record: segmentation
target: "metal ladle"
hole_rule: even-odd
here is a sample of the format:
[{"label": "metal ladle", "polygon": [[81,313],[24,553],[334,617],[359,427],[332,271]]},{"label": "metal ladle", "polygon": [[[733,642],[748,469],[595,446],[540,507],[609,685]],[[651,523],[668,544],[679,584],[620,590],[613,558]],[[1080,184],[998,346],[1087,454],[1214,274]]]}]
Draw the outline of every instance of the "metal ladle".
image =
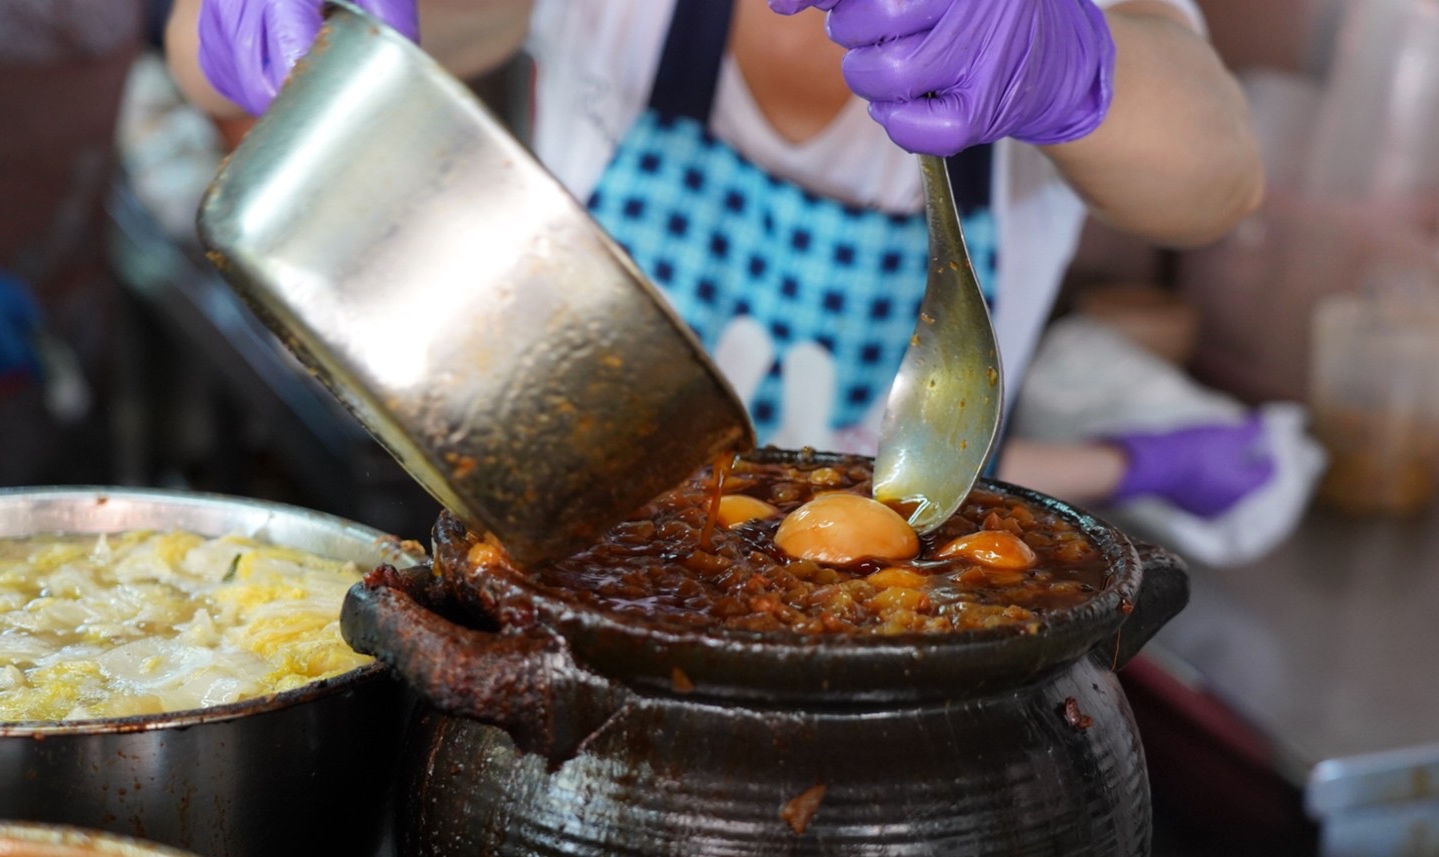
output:
[{"label": "metal ladle", "polygon": [[967,252],[944,159],[921,154],[920,161],[925,191],[930,262],[926,289],[915,330],[889,395],[878,442],[873,491],[874,499],[913,507],[909,522],[921,534],[934,530],[957,510],[985,466],[998,436],[1003,398],[1003,383],[999,354],[991,318]]}]

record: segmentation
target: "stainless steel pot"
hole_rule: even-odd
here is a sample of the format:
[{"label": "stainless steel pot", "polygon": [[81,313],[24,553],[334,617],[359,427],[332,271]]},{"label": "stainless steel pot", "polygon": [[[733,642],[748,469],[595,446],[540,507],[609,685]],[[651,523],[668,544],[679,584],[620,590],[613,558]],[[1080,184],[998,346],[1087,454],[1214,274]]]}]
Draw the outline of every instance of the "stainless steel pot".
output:
[{"label": "stainless steel pot", "polygon": [[[330,680],[254,700],[188,712],[49,724],[0,724],[0,818],[73,825],[143,838],[213,857],[372,855],[379,848],[403,715],[404,691],[377,663]],[[0,538],[50,532],[97,533],[141,529],[182,529],[209,536],[237,533],[371,568],[380,563],[410,564],[422,560],[422,553],[376,531],[333,516],[274,503],[197,493],[115,488],[0,489]]]},{"label": "stainless steel pot", "polygon": [[195,857],[189,853],[129,838],[65,826],[0,823],[0,857]]},{"label": "stainless steel pot", "polygon": [[221,169],[201,204],[198,233],[222,275],[413,476],[449,509],[500,537],[512,555],[529,560],[570,553],[717,454],[755,442],[745,409],[689,330],[657,289],[584,209],[464,86],[412,42],[350,3],[331,3],[323,31],[270,107]]},{"label": "stainless steel pot", "polygon": [[1011,627],[926,635],[805,637],[666,627],[572,602],[515,574],[467,574],[470,542],[453,518],[442,517],[435,531],[435,567],[372,576],[348,594],[341,621],[347,641],[393,665],[429,705],[413,722],[399,782],[408,798],[398,818],[402,852],[440,856],[695,857],[900,855],[1142,857],[1150,850],[1150,800],[1142,745],[1115,672],[1186,602],[1188,591],[1183,563],[1161,549],[1136,544],[1105,522],[1042,495],[994,482],[984,485],[1056,514],[1086,534],[1108,562],[1108,584],[1088,602],[1048,618],[1037,633]]}]

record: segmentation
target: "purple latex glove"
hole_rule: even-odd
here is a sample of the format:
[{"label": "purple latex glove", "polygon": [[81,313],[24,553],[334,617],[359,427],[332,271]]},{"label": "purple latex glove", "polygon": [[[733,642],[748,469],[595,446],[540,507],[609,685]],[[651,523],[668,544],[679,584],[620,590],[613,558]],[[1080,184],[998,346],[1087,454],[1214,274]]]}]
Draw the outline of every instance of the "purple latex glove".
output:
[{"label": "purple latex glove", "polygon": [[[309,50],[322,25],[322,0],[203,0],[199,18],[199,63],[208,80],[221,94],[257,117],[268,107],[296,62]],[[355,0],[355,4],[411,39],[418,41],[418,18],[415,0]]]},{"label": "purple latex glove", "polygon": [[784,15],[792,15],[808,8],[814,8],[826,11],[831,10],[839,0],[769,0],[769,5],[772,10]]},{"label": "purple latex glove", "polygon": [[843,72],[850,89],[870,102],[869,112],[897,144],[912,152],[948,156],[972,145],[1011,137],[1028,143],[1049,144],[1075,140],[1093,131],[1102,121],[1111,102],[1115,47],[1102,11],[1089,0],[770,0],[771,9],[788,15],[810,7],[829,10],[827,25],[830,39],[849,49],[843,60]]},{"label": "purple latex glove", "polygon": [[1108,439],[1124,451],[1128,459],[1128,469],[1110,500],[1116,502],[1147,495],[1163,497],[1183,509],[1200,517],[1213,518],[1223,513],[1244,497],[1269,481],[1275,473],[1275,462],[1263,443],[1263,424],[1256,414],[1241,424],[1207,425],[1163,433],[1126,435]]}]

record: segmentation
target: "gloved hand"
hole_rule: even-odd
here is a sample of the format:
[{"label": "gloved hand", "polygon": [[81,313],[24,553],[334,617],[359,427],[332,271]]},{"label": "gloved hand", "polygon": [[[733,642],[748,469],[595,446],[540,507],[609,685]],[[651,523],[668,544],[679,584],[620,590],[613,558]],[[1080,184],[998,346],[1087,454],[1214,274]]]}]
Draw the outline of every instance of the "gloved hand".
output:
[{"label": "gloved hand", "polygon": [[1163,497],[1186,511],[1204,518],[1216,517],[1275,476],[1275,461],[1264,445],[1264,427],[1259,417],[1255,414],[1241,424],[1207,425],[1154,434],[1134,434],[1110,438],[1128,457],[1128,469],[1110,500],[1116,502],[1147,495]]},{"label": "gloved hand", "polygon": [[[210,83],[224,96],[257,117],[267,108],[297,61],[309,50],[322,25],[322,0],[203,0],[199,18],[199,63]],[[411,39],[418,41],[418,17],[415,0],[355,0],[356,4]]]},{"label": "gloved hand", "polygon": [[1104,15],[1091,0],[776,0],[768,0],[773,10],[788,15],[810,7],[826,10],[829,38],[848,49],[841,68],[850,89],[870,102],[869,111],[899,146],[912,152],[948,156],[972,145],[1011,137],[1028,143],[1049,144],[1076,140],[1097,128],[1111,103],[1115,49]]},{"label": "gloved hand", "polygon": [[41,310],[32,293],[25,283],[12,275],[0,271],[0,393],[7,388],[33,382],[39,377],[41,367],[36,349],[36,339],[40,331]]}]

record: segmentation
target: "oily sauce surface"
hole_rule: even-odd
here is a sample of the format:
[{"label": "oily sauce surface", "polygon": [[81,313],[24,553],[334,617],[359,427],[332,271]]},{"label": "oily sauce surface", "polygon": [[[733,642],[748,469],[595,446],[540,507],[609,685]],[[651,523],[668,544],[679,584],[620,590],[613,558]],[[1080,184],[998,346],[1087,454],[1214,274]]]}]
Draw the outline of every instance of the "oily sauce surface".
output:
[{"label": "oily sauce surface", "polygon": [[[610,611],[662,624],[792,632],[800,634],[939,632],[1011,625],[1035,632],[1046,615],[1079,605],[1105,587],[1108,563],[1083,533],[1053,513],[1017,497],[976,489],[947,524],[920,540],[920,555],[904,560],[863,559],[841,567],[792,557],[776,546],[774,536],[783,516],[820,494],[839,490],[869,496],[872,464],[866,458],[764,464],[740,458],[719,482],[709,466],[651,503],[584,552],[534,568],[529,576],[542,587]],[[997,567],[964,554],[940,556],[943,548],[961,537],[982,531],[1003,531],[1032,548],[1033,560],[1027,568]],[[716,485],[723,494],[744,494],[774,506],[781,513],[726,526],[714,523]]]}]

